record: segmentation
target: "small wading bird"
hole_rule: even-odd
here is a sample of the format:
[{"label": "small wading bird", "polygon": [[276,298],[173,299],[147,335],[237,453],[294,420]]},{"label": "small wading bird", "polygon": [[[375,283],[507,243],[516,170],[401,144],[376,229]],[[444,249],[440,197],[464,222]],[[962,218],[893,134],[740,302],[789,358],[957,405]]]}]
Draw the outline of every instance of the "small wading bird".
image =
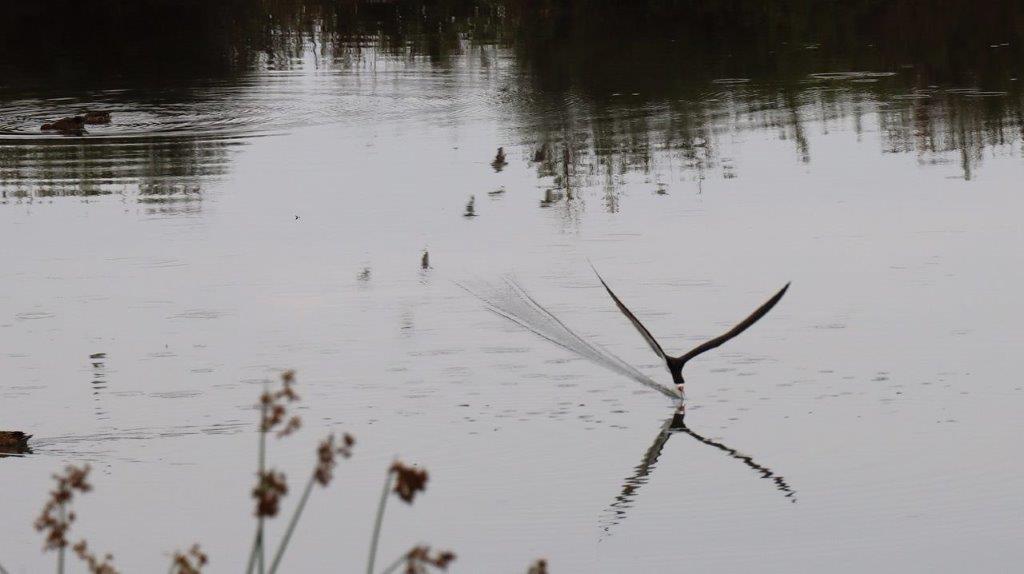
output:
[{"label": "small wading bird", "polygon": [[595,273],[607,292],[611,297],[620,311],[625,315],[645,340],[654,352],[665,361],[670,372],[677,390],[681,397],[685,381],[682,375],[682,370],[687,362],[703,353],[716,348],[742,333],[769,312],[779,301],[789,288],[790,282],[750,315],[727,332],[700,345],[680,356],[674,357],[668,355],[646,327],[639,320],[620,300],[594,268]]}]

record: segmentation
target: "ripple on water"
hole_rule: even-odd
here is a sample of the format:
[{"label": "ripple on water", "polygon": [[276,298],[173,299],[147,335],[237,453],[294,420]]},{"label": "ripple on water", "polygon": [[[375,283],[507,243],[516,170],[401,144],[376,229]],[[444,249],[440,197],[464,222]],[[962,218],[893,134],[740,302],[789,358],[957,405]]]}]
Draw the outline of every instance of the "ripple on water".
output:
[{"label": "ripple on water", "polygon": [[53,313],[41,311],[31,311],[27,312],[23,312],[15,314],[15,318],[19,320],[31,320],[46,319],[56,317]]},{"label": "ripple on water", "polygon": [[845,72],[825,72],[809,74],[809,78],[817,80],[832,81],[872,80],[896,76],[897,72],[882,72],[860,71],[847,71]]}]

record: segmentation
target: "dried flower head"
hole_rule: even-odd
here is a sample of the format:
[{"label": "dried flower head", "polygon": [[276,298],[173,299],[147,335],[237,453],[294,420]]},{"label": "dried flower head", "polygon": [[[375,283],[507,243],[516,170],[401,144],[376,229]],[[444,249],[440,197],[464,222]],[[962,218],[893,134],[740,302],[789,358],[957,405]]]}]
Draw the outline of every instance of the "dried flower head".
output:
[{"label": "dried flower head", "polygon": [[438,569],[446,570],[449,564],[456,559],[456,555],[450,551],[437,551],[432,554],[430,546],[416,546],[405,555],[405,574],[424,574],[428,571],[428,567],[432,566]]},{"label": "dried flower head", "polygon": [[252,496],[257,500],[256,511],[256,517],[274,517],[278,512],[281,498],[288,493],[285,474],[271,469],[259,475],[257,485],[252,492]]},{"label": "dried flower head", "polygon": [[527,574],[548,574],[546,559],[538,559],[535,563],[531,565],[529,569]]},{"label": "dried flower head", "polygon": [[318,461],[314,473],[314,479],[323,486],[327,486],[333,478],[333,469],[336,465],[335,455],[340,455],[345,458],[350,458],[355,441],[351,434],[345,433],[341,440],[341,445],[335,446],[335,438],[333,434],[329,435],[328,438],[321,442],[317,450]]},{"label": "dried flower head", "polygon": [[91,574],[119,574],[112,564],[113,556],[108,553],[101,560],[88,549],[87,541],[82,540],[72,547],[76,555],[87,564],[88,569]]},{"label": "dried flower head", "polygon": [[63,474],[52,475],[57,484],[43,508],[34,525],[37,531],[46,532],[46,539],[44,549],[59,549],[67,546],[67,532],[75,518],[75,513],[66,510],[66,506],[70,503],[76,490],[82,493],[89,492],[93,488],[87,481],[88,475],[91,469],[89,465],[80,468],[68,465]]},{"label": "dried flower head", "polygon": [[412,504],[417,492],[425,491],[426,484],[428,479],[428,474],[426,470],[412,466],[407,466],[400,461],[395,461],[389,469],[389,473],[394,473],[396,477],[394,491],[401,499],[407,503]]},{"label": "dried flower head", "polygon": [[208,556],[203,552],[198,544],[194,544],[186,553],[180,552],[175,553],[173,559],[172,574],[200,574],[203,567],[208,563]]},{"label": "dried flower head", "polygon": [[284,427],[277,433],[278,437],[287,436],[301,427],[301,419],[297,416],[288,417],[286,405],[299,400],[299,396],[295,392],[293,387],[295,379],[295,371],[289,370],[281,374],[282,388],[272,392],[268,390],[263,392],[260,398],[260,404],[262,413],[260,428],[261,432],[268,432],[283,423]]},{"label": "dried flower head", "polygon": [[277,437],[280,438],[291,434],[301,428],[301,420],[299,416],[294,416],[287,420],[284,427],[281,430],[277,432]]}]

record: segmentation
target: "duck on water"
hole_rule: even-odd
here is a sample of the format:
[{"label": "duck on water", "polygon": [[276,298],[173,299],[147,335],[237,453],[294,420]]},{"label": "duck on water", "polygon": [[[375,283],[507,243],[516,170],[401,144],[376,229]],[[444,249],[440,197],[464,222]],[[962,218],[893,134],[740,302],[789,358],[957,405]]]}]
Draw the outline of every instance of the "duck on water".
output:
[{"label": "duck on water", "polygon": [[86,121],[85,116],[74,116],[62,118],[52,122],[43,124],[40,129],[43,131],[56,131],[64,133],[84,132]]},{"label": "duck on water", "polygon": [[0,453],[13,454],[22,454],[30,451],[28,444],[29,439],[33,436],[20,431],[0,431]]},{"label": "duck on water", "polygon": [[112,121],[110,112],[106,111],[86,111],[81,114],[62,118],[52,122],[46,123],[41,126],[41,131],[55,131],[65,133],[84,133],[85,129],[85,125],[93,125],[108,124]]}]

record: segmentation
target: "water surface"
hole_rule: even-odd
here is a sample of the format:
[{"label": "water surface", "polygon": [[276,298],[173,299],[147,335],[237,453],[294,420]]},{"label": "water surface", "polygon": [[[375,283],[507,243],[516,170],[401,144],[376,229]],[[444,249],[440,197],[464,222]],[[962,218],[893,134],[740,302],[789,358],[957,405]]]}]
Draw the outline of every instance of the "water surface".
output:
[{"label": "water surface", "polygon": [[[428,492],[413,508],[392,505],[383,531],[384,560],[423,541],[458,552],[457,571],[519,572],[543,555],[556,572],[692,571],[1005,571],[1024,558],[1016,541],[1024,525],[1016,426],[1024,389],[1015,373],[1023,274],[1020,48],[1010,3],[938,13],[899,8],[817,14],[794,1],[788,14],[704,11],[687,17],[525,12],[509,6],[361,4],[355,13],[321,2],[269,2],[268,14],[241,12],[225,26],[218,11],[182,12],[176,25],[195,30],[195,45],[169,51],[174,42],[138,24],[88,50],[16,48],[18,36],[8,32],[0,94],[0,240],[2,246],[0,427],[33,432],[34,455],[4,458],[0,558],[10,572],[33,572],[51,565],[32,526],[54,472],[66,463],[92,463],[96,490],[80,500],[75,528],[128,572],[162,567],[170,552],[199,540],[212,556],[212,571],[230,571],[248,550],[257,394],[284,368],[297,369],[304,430],[272,447],[272,458],[296,485],[312,463],[317,440],[329,431],[349,431],[360,441],[330,490],[316,492],[286,561],[290,571],[321,571],[362,564],[377,491],[393,456],[421,463],[432,472]],[[587,264],[589,258],[667,348],[679,353],[727,329],[788,280],[794,286],[776,309],[743,336],[688,365],[685,420],[667,398],[548,342],[493,314],[456,284],[512,273],[543,305],[578,333],[667,385],[670,376],[609,300]],[[39,123],[86,108],[112,110],[115,121],[79,137],[42,134]],[[112,16],[93,20],[92,36],[122,24]],[[508,162],[491,165],[500,145]]]}]

